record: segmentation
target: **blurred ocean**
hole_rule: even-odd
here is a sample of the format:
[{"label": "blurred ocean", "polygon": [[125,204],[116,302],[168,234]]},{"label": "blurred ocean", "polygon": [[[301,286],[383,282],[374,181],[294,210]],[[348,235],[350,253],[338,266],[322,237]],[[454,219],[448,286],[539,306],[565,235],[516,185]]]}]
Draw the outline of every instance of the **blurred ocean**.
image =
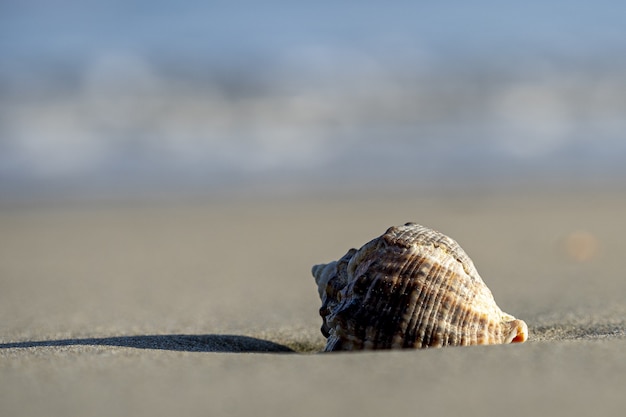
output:
[{"label": "blurred ocean", "polygon": [[606,0],[558,2],[533,0],[516,3],[489,1],[461,2],[289,1],[86,1],[4,0],[0,2],[0,194],[5,196],[63,192],[132,192],[139,190],[297,189],[334,187],[404,186],[423,187],[514,184],[595,185],[626,184],[626,3]]}]

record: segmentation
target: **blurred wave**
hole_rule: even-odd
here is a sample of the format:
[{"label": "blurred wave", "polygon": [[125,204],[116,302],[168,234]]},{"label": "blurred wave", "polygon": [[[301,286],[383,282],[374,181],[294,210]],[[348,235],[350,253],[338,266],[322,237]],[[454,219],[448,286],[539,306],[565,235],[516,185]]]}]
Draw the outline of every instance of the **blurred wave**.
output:
[{"label": "blurred wave", "polygon": [[621,26],[618,10],[577,2],[561,9],[537,2],[512,10],[484,1],[471,6],[419,6],[407,1],[383,8],[369,1],[339,6],[328,2],[298,7],[274,1],[255,8],[252,3],[190,2],[176,8],[164,2],[63,2],[66,7],[44,11],[39,1],[0,5],[0,51],[4,58],[0,63],[0,191],[38,191],[55,188],[228,187],[235,186],[371,184],[505,183],[513,181],[602,183],[624,181],[626,172],[626,30]]}]

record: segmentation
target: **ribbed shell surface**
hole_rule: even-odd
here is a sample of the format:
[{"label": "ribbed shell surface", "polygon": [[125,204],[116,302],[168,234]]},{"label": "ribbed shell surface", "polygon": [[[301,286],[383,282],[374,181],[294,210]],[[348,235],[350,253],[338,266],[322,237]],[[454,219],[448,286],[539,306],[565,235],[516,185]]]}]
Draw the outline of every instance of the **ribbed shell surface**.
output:
[{"label": "ribbed shell surface", "polygon": [[501,311],[467,255],[454,240],[434,230],[412,223],[406,225],[389,228],[382,236],[371,241],[358,250],[352,249],[338,261],[313,267],[322,302],[321,315],[324,320],[322,331],[328,338],[325,351],[438,347],[453,345],[497,344],[526,340],[526,324]]}]

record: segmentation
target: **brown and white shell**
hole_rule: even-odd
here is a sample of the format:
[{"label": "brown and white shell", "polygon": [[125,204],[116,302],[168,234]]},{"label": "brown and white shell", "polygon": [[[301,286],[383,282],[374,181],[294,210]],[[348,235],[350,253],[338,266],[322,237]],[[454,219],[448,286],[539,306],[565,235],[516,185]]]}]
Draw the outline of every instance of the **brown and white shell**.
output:
[{"label": "brown and white shell", "polygon": [[400,226],[389,228],[383,235],[369,242],[358,250],[352,249],[338,261],[314,266],[312,272],[317,283],[322,305],[319,311],[323,319],[322,332],[327,338],[326,351],[377,349],[420,348],[465,345],[496,344],[524,342],[529,333],[525,322],[501,311],[489,290],[479,275],[473,263],[456,241],[432,229],[413,223]]}]

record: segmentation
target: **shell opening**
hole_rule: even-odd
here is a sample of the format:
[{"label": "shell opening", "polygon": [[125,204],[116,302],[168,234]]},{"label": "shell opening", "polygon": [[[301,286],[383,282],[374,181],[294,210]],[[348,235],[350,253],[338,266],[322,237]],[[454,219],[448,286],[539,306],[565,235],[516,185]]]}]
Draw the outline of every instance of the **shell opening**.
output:
[{"label": "shell opening", "polygon": [[509,328],[509,331],[506,338],[505,337],[504,343],[521,343],[525,342],[528,338],[528,328],[525,322],[521,320],[516,319],[506,323]]}]

